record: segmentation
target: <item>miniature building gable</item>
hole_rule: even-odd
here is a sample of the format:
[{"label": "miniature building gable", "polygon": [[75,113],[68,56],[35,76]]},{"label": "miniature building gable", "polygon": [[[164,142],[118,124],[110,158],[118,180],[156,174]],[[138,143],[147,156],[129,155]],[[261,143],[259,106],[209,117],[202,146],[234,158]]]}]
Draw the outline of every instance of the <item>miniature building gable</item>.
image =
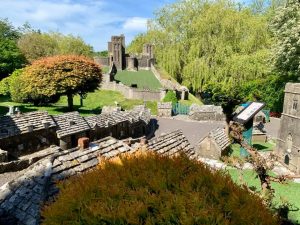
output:
[{"label": "miniature building gable", "polygon": [[160,136],[149,140],[147,148],[148,150],[156,152],[163,155],[171,155],[169,156],[175,155],[182,152],[186,154],[189,156],[193,157],[195,153],[189,142],[181,130],[177,130],[161,135]]},{"label": "miniature building gable", "polygon": [[230,140],[227,135],[224,128],[219,128],[212,130],[208,135],[199,142],[196,148],[196,154],[202,157],[207,158],[218,159],[222,156],[227,154],[227,151],[231,143]]},{"label": "miniature building gable", "polygon": [[80,116],[78,112],[69,112],[71,113],[66,113],[58,115],[53,116],[54,119],[58,127],[57,132],[56,130],[58,138],[62,138],[66,136],[68,136],[79,133],[84,132],[90,130],[90,126],[89,125],[84,118]]}]

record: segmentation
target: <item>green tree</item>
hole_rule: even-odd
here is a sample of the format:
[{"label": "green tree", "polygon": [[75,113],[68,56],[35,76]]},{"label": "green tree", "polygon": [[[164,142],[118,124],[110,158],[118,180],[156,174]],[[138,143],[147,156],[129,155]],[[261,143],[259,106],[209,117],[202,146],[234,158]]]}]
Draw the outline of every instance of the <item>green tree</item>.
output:
[{"label": "green tree", "polygon": [[263,1],[257,1],[254,5],[248,6],[238,5],[231,1],[227,0],[208,1],[204,0],[191,0],[189,1],[180,1],[166,6],[156,12],[154,20],[150,22],[148,32],[142,35],[137,36],[131,45],[133,49],[138,49],[137,45],[141,46],[146,41],[155,44],[156,62],[178,81],[189,88],[193,92],[203,93],[210,92],[215,96],[211,99],[216,103],[219,100],[225,104],[236,104],[247,99],[249,93],[242,93],[249,82],[262,79],[267,76],[270,72],[268,61],[272,44],[272,39],[268,24],[268,20],[270,16],[269,9]]},{"label": "green tree", "polygon": [[274,67],[278,71],[283,75],[292,74],[300,76],[300,13],[300,2],[297,0],[288,0],[286,4],[278,9],[273,19],[271,24],[272,29],[276,42],[273,52],[272,56]]},{"label": "green tree", "polygon": [[165,96],[163,100],[163,102],[172,102],[172,104],[176,104],[178,101],[177,96],[176,98],[176,93],[173,91],[168,91]]},{"label": "green tree", "polygon": [[96,89],[97,89],[102,77],[101,68],[91,60],[83,56],[54,56],[52,57],[43,58],[32,63],[32,65],[26,67],[23,72],[20,78],[25,86],[23,91],[27,97],[28,101],[31,101],[37,104],[41,99],[58,100],[57,96],[67,95],[68,99],[68,106],[71,111],[73,107],[73,95],[77,94],[81,94],[83,95]]},{"label": "green tree", "polygon": [[0,80],[6,77],[15,70],[15,69],[20,68],[25,64],[25,59],[24,57],[18,48],[16,42],[20,35],[20,33],[10,24],[8,20],[4,19],[5,20],[0,20]]},{"label": "green tree", "polygon": [[28,32],[22,35],[18,42],[18,46],[26,57],[29,62],[33,62],[33,61],[43,57],[58,55],[81,55],[89,57],[92,57],[93,53],[93,48],[82,40],[82,38],[71,35],[64,35],[60,33],[56,33],[52,32],[48,33],[42,33],[38,31],[34,31]]}]

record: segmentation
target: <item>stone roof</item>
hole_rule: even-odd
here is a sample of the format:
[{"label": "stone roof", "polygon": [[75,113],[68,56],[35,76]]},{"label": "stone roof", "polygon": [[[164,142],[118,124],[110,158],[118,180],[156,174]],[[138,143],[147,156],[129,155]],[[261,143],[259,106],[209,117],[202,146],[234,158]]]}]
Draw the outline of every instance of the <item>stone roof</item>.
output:
[{"label": "stone roof", "polygon": [[224,128],[217,128],[213,130],[209,133],[209,136],[214,139],[215,143],[217,144],[221,151],[225,150],[231,143],[229,138],[226,133]]},{"label": "stone roof", "polygon": [[[57,181],[61,180],[73,175],[80,174],[99,165],[101,158],[112,158],[124,153],[132,153],[137,150],[122,142],[111,137],[107,137],[95,142],[90,143],[89,148],[81,150],[77,147],[72,149],[56,152],[44,158],[27,168],[22,175],[0,187],[0,224],[36,225],[40,223],[40,210],[43,202],[54,196],[58,191],[56,185]],[[173,155],[181,151],[185,152],[189,156],[194,156],[194,151],[185,137],[180,130],[177,130],[153,139],[149,141],[148,149],[164,155]]]},{"label": "stone roof", "polygon": [[172,102],[158,102],[157,104],[157,108],[160,109],[172,109]]},{"label": "stone roof", "polygon": [[1,116],[0,119],[0,139],[31,132],[44,129],[48,127],[55,127],[56,125],[51,116],[49,116],[47,112],[39,111],[35,111],[37,112],[32,112],[20,114]]},{"label": "stone roof", "polygon": [[49,197],[53,196],[58,190],[55,186],[56,181],[60,180],[73,175],[81,173],[98,165],[101,159],[98,157],[111,158],[123,153],[136,151],[122,142],[110,137],[91,143],[88,149],[81,150],[78,148],[59,152],[56,154],[45,158],[39,161],[28,168],[23,175],[12,181],[5,184],[4,186],[0,187],[0,224],[36,225],[38,225],[40,220],[40,214],[41,204]]},{"label": "stone roof", "polygon": [[173,155],[180,152],[184,152],[185,153],[189,156],[193,156],[195,153],[189,142],[181,130],[177,130],[170,132],[149,140],[148,144],[147,149],[150,150],[154,151],[160,154],[167,155]]},{"label": "stone roof", "polygon": [[74,134],[85,131],[90,130],[90,127],[86,120],[82,117],[80,116],[79,112],[78,112],[74,111],[76,112],[71,112],[53,116],[53,118],[56,123],[58,127],[57,132],[57,136],[60,138]]},{"label": "stone roof", "polygon": [[91,127],[97,126],[102,128],[111,126],[124,122],[128,121],[130,123],[135,123],[140,121],[144,121],[145,123],[149,123],[151,118],[151,114],[149,109],[145,108],[137,107],[132,110],[128,111],[119,111],[108,113],[104,113],[97,115],[85,117],[86,121],[88,122]]}]

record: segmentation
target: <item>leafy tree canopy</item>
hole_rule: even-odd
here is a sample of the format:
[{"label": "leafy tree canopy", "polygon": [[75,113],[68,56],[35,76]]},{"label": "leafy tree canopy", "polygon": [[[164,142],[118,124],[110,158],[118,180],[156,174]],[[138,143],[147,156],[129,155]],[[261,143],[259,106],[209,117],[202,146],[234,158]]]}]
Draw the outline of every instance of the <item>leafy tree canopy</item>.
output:
[{"label": "leafy tree canopy", "polygon": [[[181,1],[165,6],[157,12],[155,18],[150,22],[148,31],[144,34],[138,35],[129,46],[132,52],[141,51],[141,46],[145,43],[149,42],[155,44],[155,52],[157,63],[176,79],[194,92],[204,93],[208,92],[213,95],[212,99],[214,103],[230,102],[234,104],[244,101],[253,100],[256,93],[248,93],[249,89],[249,83],[258,82],[263,82],[268,85],[265,81],[267,76],[271,75],[271,68],[268,62],[270,58],[271,48],[273,44],[272,35],[268,24],[270,17],[274,15],[274,9],[279,5],[281,1],[275,1],[269,2],[263,1],[256,1],[246,7],[228,0],[207,1],[205,0],[192,0],[188,1]],[[269,101],[274,102],[274,99],[264,99],[265,95],[260,95],[263,101]],[[272,73],[274,75],[270,79],[274,80],[274,76],[280,80],[278,74]],[[270,108],[275,108],[272,104]]]},{"label": "leafy tree canopy", "polygon": [[289,0],[286,4],[278,9],[273,19],[271,24],[274,35],[276,42],[276,44],[273,50],[273,63],[275,67],[281,74],[286,75],[290,73],[296,75],[300,78],[300,14],[300,2],[297,0]]},{"label": "leafy tree canopy", "polygon": [[21,52],[17,46],[16,42],[20,35],[20,34],[17,29],[16,29],[11,25],[7,19],[0,19],[0,80],[6,77],[15,70],[15,69],[20,68],[24,65],[25,61],[25,59]]},{"label": "leafy tree canopy", "polygon": [[28,100],[39,103],[41,99],[54,99],[59,100],[55,96],[68,95],[68,105],[70,109],[72,109],[73,103],[73,94],[84,94],[97,89],[102,77],[101,68],[91,60],[83,56],[71,56],[56,56],[44,58],[33,62],[32,65],[26,67],[21,76],[22,83],[25,85],[23,90],[26,95]]},{"label": "leafy tree canopy", "polygon": [[89,45],[84,42],[82,38],[71,35],[64,35],[60,33],[54,32],[46,33],[42,33],[38,31],[27,32],[22,35],[18,42],[18,46],[26,57],[29,62],[33,62],[33,61],[43,57],[58,55],[81,55],[89,57],[93,56],[93,48]]}]

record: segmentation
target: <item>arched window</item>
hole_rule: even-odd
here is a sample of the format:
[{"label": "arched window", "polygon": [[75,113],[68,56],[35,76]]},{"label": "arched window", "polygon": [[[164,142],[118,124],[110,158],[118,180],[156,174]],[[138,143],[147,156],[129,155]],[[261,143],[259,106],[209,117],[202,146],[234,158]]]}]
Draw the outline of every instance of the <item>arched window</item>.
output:
[{"label": "arched window", "polygon": [[289,164],[290,159],[288,155],[285,155],[284,162],[286,165],[290,165]]}]

